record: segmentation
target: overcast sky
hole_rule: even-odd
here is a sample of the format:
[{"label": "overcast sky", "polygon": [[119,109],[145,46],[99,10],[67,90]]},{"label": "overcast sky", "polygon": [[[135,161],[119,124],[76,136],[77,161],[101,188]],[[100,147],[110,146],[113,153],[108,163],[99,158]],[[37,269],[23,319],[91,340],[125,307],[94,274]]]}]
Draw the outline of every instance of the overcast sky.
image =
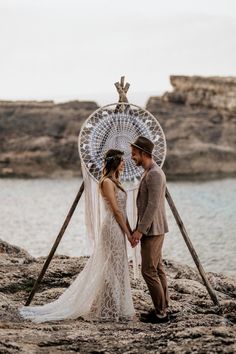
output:
[{"label": "overcast sky", "polygon": [[64,101],[70,99],[91,99],[103,104],[118,100],[113,84],[124,74],[132,85],[128,97],[133,103],[144,104],[149,95],[155,95],[170,89],[169,74],[186,75],[219,75],[236,76],[236,0],[230,0],[82,0],[0,0],[0,99],[53,99],[57,101]]}]

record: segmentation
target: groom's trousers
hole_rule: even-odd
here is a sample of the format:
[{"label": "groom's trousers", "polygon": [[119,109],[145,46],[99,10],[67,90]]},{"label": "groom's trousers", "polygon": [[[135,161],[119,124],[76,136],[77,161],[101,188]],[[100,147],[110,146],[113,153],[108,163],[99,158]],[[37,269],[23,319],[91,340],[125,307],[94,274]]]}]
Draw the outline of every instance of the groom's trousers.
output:
[{"label": "groom's trousers", "polygon": [[169,299],[168,288],[164,269],[162,261],[162,248],[165,235],[159,235],[157,236],[143,236],[141,239],[141,247],[142,269],[142,274],[147,285],[155,308],[157,313],[161,314],[168,307]]}]

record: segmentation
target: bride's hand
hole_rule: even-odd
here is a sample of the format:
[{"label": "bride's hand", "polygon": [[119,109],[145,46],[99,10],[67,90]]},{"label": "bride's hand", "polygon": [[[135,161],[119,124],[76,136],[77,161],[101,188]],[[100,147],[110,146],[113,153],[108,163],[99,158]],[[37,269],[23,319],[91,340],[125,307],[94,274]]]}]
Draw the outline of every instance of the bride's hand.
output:
[{"label": "bride's hand", "polygon": [[133,239],[131,234],[127,235],[127,236],[129,243],[130,241],[131,247],[132,245]]},{"label": "bride's hand", "polygon": [[130,243],[132,248],[133,248],[138,244],[135,244],[134,239],[132,234],[130,234],[129,236],[128,234],[128,239]]}]

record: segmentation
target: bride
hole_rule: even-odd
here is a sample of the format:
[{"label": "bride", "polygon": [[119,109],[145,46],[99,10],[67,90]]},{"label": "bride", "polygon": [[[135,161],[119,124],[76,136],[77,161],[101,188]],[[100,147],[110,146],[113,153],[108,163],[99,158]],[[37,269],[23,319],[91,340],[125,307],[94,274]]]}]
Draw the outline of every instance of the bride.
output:
[{"label": "bride", "polygon": [[42,306],[24,306],[19,310],[22,316],[35,322],[41,322],[68,319],[73,319],[81,317],[87,320],[104,320],[117,321],[120,319],[132,319],[134,315],[134,308],[131,293],[125,235],[132,244],[131,229],[126,214],[126,203],[127,195],[120,182],[119,177],[124,168],[123,152],[113,149],[109,149],[105,155],[102,176],[99,184],[99,188],[104,204],[104,216],[100,233],[99,244],[94,250],[85,267],[75,280],[63,294],[56,300]]}]

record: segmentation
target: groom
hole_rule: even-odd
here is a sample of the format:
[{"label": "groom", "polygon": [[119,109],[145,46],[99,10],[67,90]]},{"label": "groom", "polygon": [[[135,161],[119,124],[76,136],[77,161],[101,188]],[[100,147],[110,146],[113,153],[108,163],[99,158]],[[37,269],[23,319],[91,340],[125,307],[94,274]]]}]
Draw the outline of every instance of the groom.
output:
[{"label": "groom", "polygon": [[164,323],[169,320],[167,312],[168,302],[169,298],[166,277],[163,267],[162,258],[162,248],[165,234],[168,230],[165,209],[165,198],[166,180],[165,175],[161,168],[154,161],[152,155],[154,145],[150,140],[140,135],[131,145],[132,153],[132,158],[136,165],[144,167],[144,173],[141,180],[137,197],[137,205],[138,217],[136,229],[132,234],[133,241],[132,246],[136,246],[141,239],[142,274],[147,285],[155,308],[149,312],[141,314],[140,321],[150,323]]}]

